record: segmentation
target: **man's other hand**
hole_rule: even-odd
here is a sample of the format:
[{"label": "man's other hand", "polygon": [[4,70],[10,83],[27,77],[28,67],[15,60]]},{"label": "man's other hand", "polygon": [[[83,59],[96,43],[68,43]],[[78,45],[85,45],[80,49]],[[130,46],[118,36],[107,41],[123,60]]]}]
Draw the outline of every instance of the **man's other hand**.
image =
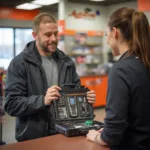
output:
[{"label": "man's other hand", "polygon": [[96,100],[96,96],[95,91],[91,90],[92,91],[88,91],[87,94],[87,99],[89,103],[95,103]]}]

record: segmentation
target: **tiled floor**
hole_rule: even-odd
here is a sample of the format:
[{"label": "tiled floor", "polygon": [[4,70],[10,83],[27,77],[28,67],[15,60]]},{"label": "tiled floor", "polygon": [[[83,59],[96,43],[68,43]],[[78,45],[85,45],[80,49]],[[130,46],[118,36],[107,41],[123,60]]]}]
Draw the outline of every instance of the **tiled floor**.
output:
[{"label": "tiled floor", "polygon": [[[13,117],[11,117],[6,114],[5,119],[4,123],[3,121],[3,127],[2,125],[3,129],[3,142],[4,140],[7,144],[14,143],[16,142],[15,137],[15,118]],[[96,116],[94,120],[100,121],[104,121],[103,120],[105,116],[105,112],[104,110],[106,109],[102,108],[96,108],[94,111],[94,113]]]}]

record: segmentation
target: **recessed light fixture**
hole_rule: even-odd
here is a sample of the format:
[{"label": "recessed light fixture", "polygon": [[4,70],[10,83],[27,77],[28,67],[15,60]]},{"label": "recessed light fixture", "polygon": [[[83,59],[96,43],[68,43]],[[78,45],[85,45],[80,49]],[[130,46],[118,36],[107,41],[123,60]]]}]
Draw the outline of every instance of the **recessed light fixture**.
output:
[{"label": "recessed light fixture", "polygon": [[59,0],[36,0],[32,1],[32,3],[42,5],[49,5],[54,4],[59,2]]},{"label": "recessed light fixture", "polygon": [[106,0],[89,0],[92,1],[99,2],[104,1]]},{"label": "recessed light fixture", "polygon": [[20,9],[31,10],[36,9],[41,7],[43,6],[39,5],[29,3],[26,3],[16,6],[16,9]]}]

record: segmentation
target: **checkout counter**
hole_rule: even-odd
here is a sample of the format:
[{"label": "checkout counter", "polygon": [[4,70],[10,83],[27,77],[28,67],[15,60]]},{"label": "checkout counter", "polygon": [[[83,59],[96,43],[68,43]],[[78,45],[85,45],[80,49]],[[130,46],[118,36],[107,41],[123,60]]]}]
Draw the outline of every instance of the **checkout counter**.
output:
[{"label": "checkout counter", "polygon": [[4,146],[0,146],[0,150],[110,150],[109,148],[105,147],[103,147],[93,142],[89,141],[88,142],[84,136],[72,137],[66,137],[63,135],[59,134],[51,136],[42,138],[27,141],[15,143],[13,144],[9,144]]}]

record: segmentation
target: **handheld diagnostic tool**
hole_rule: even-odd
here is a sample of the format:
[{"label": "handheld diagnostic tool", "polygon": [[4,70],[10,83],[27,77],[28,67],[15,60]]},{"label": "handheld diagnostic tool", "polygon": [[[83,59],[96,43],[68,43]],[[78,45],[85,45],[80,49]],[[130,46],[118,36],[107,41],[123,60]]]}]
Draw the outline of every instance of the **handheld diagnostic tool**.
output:
[{"label": "handheld diagnostic tool", "polygon": [[69,112],[71,117],[77,117],[78,116],[77,111],[77,105],[76,100],[74,96],[69,96],[68,99]]}]

